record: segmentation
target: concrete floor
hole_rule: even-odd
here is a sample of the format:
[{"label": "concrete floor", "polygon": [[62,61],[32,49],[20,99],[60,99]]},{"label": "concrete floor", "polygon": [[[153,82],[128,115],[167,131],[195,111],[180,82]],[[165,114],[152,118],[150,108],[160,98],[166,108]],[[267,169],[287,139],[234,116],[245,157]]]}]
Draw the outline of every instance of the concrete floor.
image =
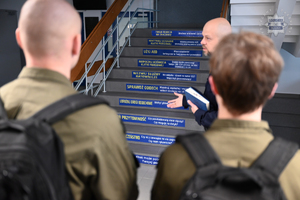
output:
[{"label": "concrete floor", "polygon": [[150,200],[150,194],[155,177],[156,173],[156,166],[152,165],[141,165],[139,169],[138,167],[138,177],[139,195],[138,200]]}]

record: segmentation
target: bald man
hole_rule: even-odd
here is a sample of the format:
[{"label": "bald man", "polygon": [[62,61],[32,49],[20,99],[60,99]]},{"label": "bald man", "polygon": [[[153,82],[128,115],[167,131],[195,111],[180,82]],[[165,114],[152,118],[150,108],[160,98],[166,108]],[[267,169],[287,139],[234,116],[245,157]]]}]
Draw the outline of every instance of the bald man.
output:
[{"label": "bald man", "polygon": [[[204,97],[210,101],[210,107],[208,111],[201,110],[194,104],[190,101],[187,101],[186,97],[182,94],[174,93],[178,98],[168,101],[168,108],[174,108],[183,107],[187,108],[190,106],[193,113],[198,124],[203,126],[206,131],[211,125],[213,121],[217,118],[218,110],[218,105],[216,101],[215,95],[212,93],[210,85],[207,78],[205,86]],[[216,18],[207,22],[204,27],[202,32],[203,36],[201,43],[203,48],[203,52],[206,56],[210,56],[214,52],[215,48],[221,39],[225,36],[231,33],[231,27],[229,23],[226,19],[222,18]]]},{"label": "bald man", "polygon": [[[71,70],[76,64],[79,58],[81,41],[81,20],[75,9],[64,0],[28,0],[21,9],[18,28],[16,32],[16,38],[19,45],[23,50],[26,58],[26,64],[17,79],[7,84],[0,89],[0,96],[3,101],[9,117],[13,119],[23,119],[27,118],[48,105],[66,96],[76,93],[69,79]],[[138,193],[136,181],[136,167],[133,155],[129,149],[120,120],[116,112],[107,105],[97,105],[79,111],[67,117],[53,126],[65,145],[66,165],[69,176],[69,182],[74,196],[76,200],[104,199],[115,200],[137,199]]]}]

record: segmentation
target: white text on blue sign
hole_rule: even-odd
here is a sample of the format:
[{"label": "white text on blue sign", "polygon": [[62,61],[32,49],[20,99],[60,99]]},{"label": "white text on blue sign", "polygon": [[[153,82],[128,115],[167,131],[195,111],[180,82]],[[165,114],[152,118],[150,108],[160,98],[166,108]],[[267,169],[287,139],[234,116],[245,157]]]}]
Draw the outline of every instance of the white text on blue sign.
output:
[{"label": "white text on blue sign", "polygon": [[153,72],[149,72],[133,71],[132,74],[132,78],[149,79],[163,79],[168,80],[185,81],[196,81],[197,77],[197,75],[195,74],[185,74],[169,73]]},{"label": "white text on blue sign", "polygon": [[143,55],[151,55],[168,56],[172,56],[189,57],[202,57],[202,50],[174,50],[156,49],[143,49]]},{"label": "white text on blue sign", "polygon": [[157,67],[174,68],[192,69],[199,69],[200,67],[200,62],[186,61],[178,61],[160,60],[153,60],[139,59],[138,62],[138,66],[143,67]]},{"label": "white text on blue sign", "polygon": [[148,92],[152,92],[169,93],[174,93],[174,92],[183,94],[184,92],[188,87],[169,86],[156,85],[152,85],[134,84],[126,84],[126,90],[139,91]]},{"label": "white text on blue sign", "polygon": [[169,137],[163,137],[159,136],[147,135],[139,134],[127,133],[126,136],[126,138],[128,141],[139,142],[154,144],[165,145],[170,145],[174,143],[175,142],[175,138]]},{"label": "white text on blue sign", "polygon": [[124,122],[140,123],[147,124],[157,125],[166,126],[181,127],[185,127],[185,120],[181,119],[169,118],[164,118],[147,116],[133,115],[119,114],[120,119]]}]

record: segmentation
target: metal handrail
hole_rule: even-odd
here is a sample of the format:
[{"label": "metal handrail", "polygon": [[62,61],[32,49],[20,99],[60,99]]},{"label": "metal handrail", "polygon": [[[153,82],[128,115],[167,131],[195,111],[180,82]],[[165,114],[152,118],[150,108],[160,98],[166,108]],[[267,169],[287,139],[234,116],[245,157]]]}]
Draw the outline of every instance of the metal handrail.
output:
[{"label": "metal handrail", "polygon": [[[90,85],[86,88],[85,94],[89,93],[88,92],[91,88],[91,86],[94,82],[96,78],[100,73],[104,67],[106,62],[105,62],[109,56],[110,56],[117,45],[119,41],[119,40],[123,35],[124,34],[127,27],[132,21],[132,20],[138,11],[139,10],[144,8],[137,8],[135,12],[131,18],[125,26],[121,34],[118,39],[115,43],[110,52],[106,57],[102,64],[101,65],[98,69],[91,81]],[[121,54],[117,55],[116,60],[115,58],[114,65],[117,58],[117,60],[118,60],[120,56],[120,55]],[[104,84],[106,79],[104,76]],[[130,32],[130,36],[127,38],[130,38],[131,34]],[[113,30],[112,33],[110,36],[113,34]],[[155,10],[152,9],[154,12]],[[150,9],[146,9],[149,10],[150,10]],[[116,28],[118,25],[117,23],[117,25]],[[101,50],[103,49],[102,47]],[[138,24],[137,22],[136,24]]]},{"label": "metal handrail", "polygon": [[[104,74],[104,78],[101,82],[96,91],[93,95],[93,96],[97,96],[105,83],[106,80],[110,74],[113,68],[124,49],[130,38],[130,37],[135,29],[137,28],[137,24],[142,23],[155,23],[158,21],[146,21],[144,22],[137,22],[135,26],[129,36],[126,40],[121,50],[119,55],[116,58],[112,64],[110,68],[107,72],[107,73],[106,77]],[[96,88],[95,86],[94,88]]]},{"label": "metal handrail", "polygon": [[75,87],[75,88],[77,91],[79,87],[83,81],[86,77],[88,73],[96,61],[96,60],[99,56],[108,42],[109,40],[112,36],[114,32],[118,26],[119,22],[123,19],[128,11],[132,5],[132,2],[133,4],[134,0],[132,0],[130,4],[129,3],[128,7],[125,11],[120,20],[112,31],[112,33],[105,41],[101,48],[98,52],[93,60],[87,69],[79,80]]},{"label": "metal handrail", "polygon": [[124,49],[124,48],[130,40],[130,38],[133,32],[136,28],[139,23],[152,23],[152,24],[156,23],[156,27],[158,22],[159,21],[144,21],[135,23],[133,31],[130,31],[130,33],[123,46],[120,52],[119,51],[119,42],[121,37],[122,37],[126,30],[128,26],[132,21],[135,16],[139,10],[146,10],[156,12],[156,16],[158,11],[157,9],[137,8],[124,28],[120,35],[119,34],[119,24],[121,21],[125,16],[132,5],[133,1],[135,0],[132,0],[128,7],[119,21],[117,17],[117,24],[113,29],[110,35],[106,40],[102,40],[102,46],[89,66],[84,69],[86,69],[84,73],[80,79],[78,81],[75,87],[76,91],[82,83],[85,78],[87,82],[87,75],[96,61],[96,60],[101,53],[102,51],[104,54],[104,49],[108,42],[111,38],[116,29],[117,31],[118,38],[117,40],[113,46],[111,51],[110,52],[107,56],[103,56],[103,61],[101,65],[98,69],[91,81],[89,85],[87,83],[86,85],[86,89],[79,92],[87,94],[89,90],[96,88],[98,86],[93,86],[94,83],[97,76],[98,76],[104,67],[105,72],[105,64],[107,60],[110,56],[115,48],[118,47],[117,50],[117,56],[112,64],[110,68],[107,72],[107,76],[106,76],[104,71],[104,74],[103,79],[100,83],[99,87],[93,95],[95,96],[99,93],[103,86],[104,84],[104,93],[105,91],[105,82],[111,71],[117,62],[118,64],[119,62],[119,58]]}]

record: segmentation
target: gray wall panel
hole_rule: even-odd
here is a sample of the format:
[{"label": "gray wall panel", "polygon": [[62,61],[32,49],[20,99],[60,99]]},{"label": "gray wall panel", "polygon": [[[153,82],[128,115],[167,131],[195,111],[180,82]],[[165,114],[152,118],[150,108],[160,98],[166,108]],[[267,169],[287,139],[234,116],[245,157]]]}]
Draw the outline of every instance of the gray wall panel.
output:
[{"label": "gray wall panel", "polygon": [[300,95],[292,94],[276,94],[275,97],[268,102],[263,110],[262,118],[268,121],[273,132],[273,135],[281,137],[298,143],[300,147]]},{"label": "gray wall panel", "polygon": [[21,61],[21,56],[20,49],[16,42],[15,35],[15,31],[17,27],[17,23],[18,19],[17,15],[17,11],[7,10],[0,10],[0,51],[0,86],[1,86],[10,81],[11,81],[16,78],[21,70],[22,66]]},{"label": "gray wall panel", "polygon": [[190,0],[186,1],[180,0],[158,0],[158,11],[159,9],[158,15],[159,27],[162,28],[202,28],[206,22],[213,18],[220,17],[222,6],[223,0],[212,0],[208,1]]}]

